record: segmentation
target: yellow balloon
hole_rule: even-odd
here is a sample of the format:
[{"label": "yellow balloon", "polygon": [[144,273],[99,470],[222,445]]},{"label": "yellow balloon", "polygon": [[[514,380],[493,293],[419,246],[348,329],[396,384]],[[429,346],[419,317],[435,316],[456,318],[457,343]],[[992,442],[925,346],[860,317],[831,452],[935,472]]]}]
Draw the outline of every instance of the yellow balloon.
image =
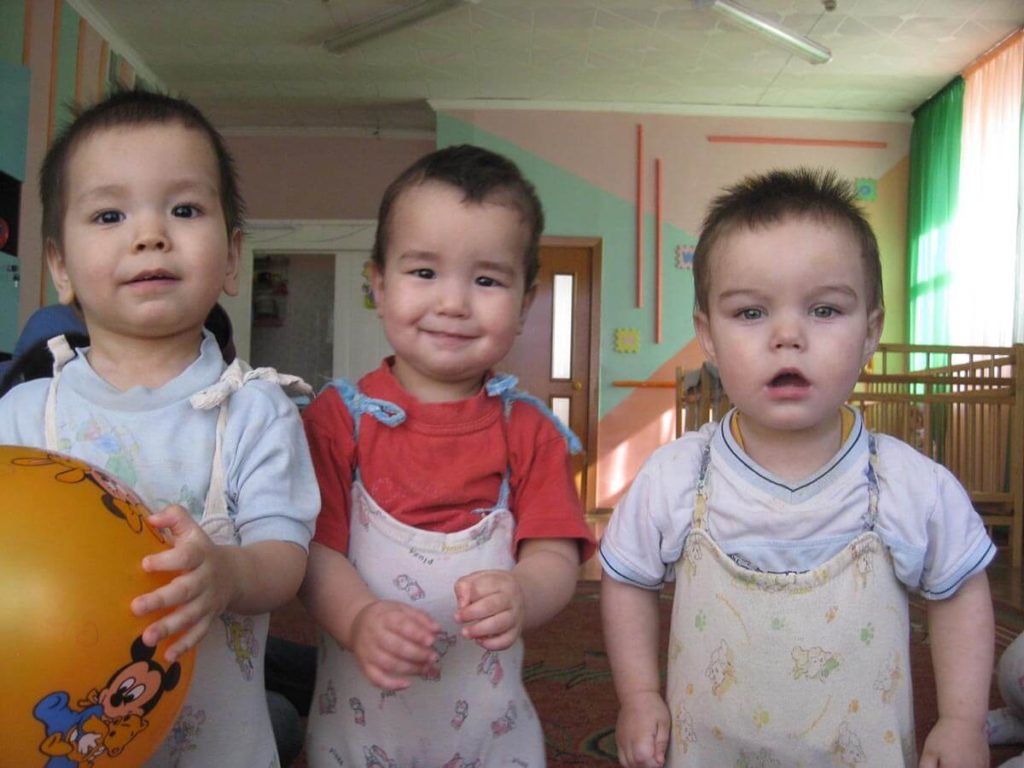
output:
[{"label": "yellow balloon", "polygon": [[0,446],[0,711],[0,764],[25,768],[70,768],[74,766],[137,766],[153,753],[168,733],[185,698],[192,674],[194,650],[171,665],[164,658],[165,642],[152,649],[141,642],[142,630],[155,619],[154,614],[136,618],[129,606],[132,599],[170,582],[172,573],[149,574],[140,568],[143,556],[165,550],[170,544],[147,522],[148,510],[131,490],[93,465],[58,453],[17,446]]}]

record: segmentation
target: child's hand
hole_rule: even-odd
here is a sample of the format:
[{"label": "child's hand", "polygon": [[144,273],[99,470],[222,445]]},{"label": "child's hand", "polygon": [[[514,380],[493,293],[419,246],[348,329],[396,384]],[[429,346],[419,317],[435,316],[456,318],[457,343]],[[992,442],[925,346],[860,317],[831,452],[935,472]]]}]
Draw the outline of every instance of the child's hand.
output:
[{"label": "child's hand", "polygon": [[616,732],[620,765],[630,768],[659,768],[665,764],[665,758],[669,737],[670,718],[668,708],[660,695],[654,692],[640,692],[631,695],[622,701],[617,721]]},{"label": "child's hand", "polygon": [[371,683],[386,690],[398,690],[406,688],[411,684],[410,676],[429,673],[440,659],[432,644],[441,628],[428,614],[399,602],[375,599],[360,610],[352,623],[351,648],[364,674]]},{"label": "child's hand", "polygon": [[521,585],[511,571],[496,570],[473,572],[459,579],[454,586],[458,607],[454,619],[463,626],[461,633],[463,637],[475,640],[487,650],[499,651],[510,647],[521,634],[525,615],[525,599]]},{"label": "child's hand", "polygon": [[181,572],[171,582],[152,592],[136,597],[131,604],[132,613],[139,616],[163,609],[177,608],[146,627],[141,638],[147,645],[154,646],[167,637],[182,633],[168,648],[165,654],[167,661],[172,662],[200,642],[216,619],[228,606],[236,587],[227,548],[216,546],[182,506],[172,505],[151,516],[148,521],[155,527],[169,529],[173,540],[173,549],[143,558],[142,569],[148,572]]},{"label": "child's hand", "polygon": [[989,750],[983,723],[958,718],[940,717],[926,738],[919,764],[920,768],[987,768],[990,764]]}]

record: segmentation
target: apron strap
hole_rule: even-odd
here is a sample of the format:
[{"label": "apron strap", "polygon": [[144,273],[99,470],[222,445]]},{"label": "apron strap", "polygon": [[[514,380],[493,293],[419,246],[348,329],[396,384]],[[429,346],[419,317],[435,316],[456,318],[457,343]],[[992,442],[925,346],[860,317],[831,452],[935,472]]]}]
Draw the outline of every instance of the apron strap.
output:
[{"label": "apron strap", "polygon": [[54,360],[52,377],[48,390],[44,413],[44,426],[46,446],[50,450],[59,451],[59,439],[57,427],[56,408],[56,394],[63,367],[77,355],[63,334],[49,339],[47,345]]}]

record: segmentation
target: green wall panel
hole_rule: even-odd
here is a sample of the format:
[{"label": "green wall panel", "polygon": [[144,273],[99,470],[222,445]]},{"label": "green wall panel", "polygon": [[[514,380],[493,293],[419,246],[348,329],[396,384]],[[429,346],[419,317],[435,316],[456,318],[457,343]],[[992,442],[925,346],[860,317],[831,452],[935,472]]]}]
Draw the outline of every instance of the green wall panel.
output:
[{"label": "green wall panel", "polygon": [[0,63],[11,64],[22,64],[25,15],[25,0],[0,0]]}]

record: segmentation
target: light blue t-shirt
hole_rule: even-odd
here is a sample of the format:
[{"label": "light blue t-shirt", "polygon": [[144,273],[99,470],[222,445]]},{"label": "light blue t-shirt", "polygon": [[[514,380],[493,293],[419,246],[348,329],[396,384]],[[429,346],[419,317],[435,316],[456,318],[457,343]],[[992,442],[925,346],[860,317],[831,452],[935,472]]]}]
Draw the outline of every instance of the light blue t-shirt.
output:
[{"label": "light blue t-shirt", "polygon": [[[135,387],[121,392],[102,379],[89,365],[83,348],[64,368],[57,389],[58,450],[92,463],[110,473],[135,490],[154,512],[174,502],[187,508],[197,522],[201,518],[211,475],[218,409],[198,410],[189,403],[189,397],[217,382],[226,367],[214,337],[205,331],[198,358],[177,377],[158,388]],[[297,408],[277,384],[257,380],[248,382],[230,397],[223,447],[228,510],[243,545],[266,540],[290,541],[307,550],[320,504],[318,487]],[[45,405],[51,378],[25,382],[0,399],[0,443],[45,448]]]}]

